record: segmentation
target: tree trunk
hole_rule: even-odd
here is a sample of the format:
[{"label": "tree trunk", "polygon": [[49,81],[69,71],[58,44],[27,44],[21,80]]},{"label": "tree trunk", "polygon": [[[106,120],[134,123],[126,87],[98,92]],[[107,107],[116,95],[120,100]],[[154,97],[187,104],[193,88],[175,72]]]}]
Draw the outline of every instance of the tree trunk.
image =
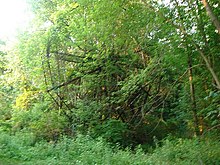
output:
[{"label": "tree trunk", "polygon": [[213,12],[207,0],[202,0],[202,2],[205,8],[208,15],[215,26],[218,31],[219,35],[220,33],[220,22]]},{"label": "tree trunk", "polygon": [[217,75],[216,74],[211,65],[208,59],[203,52],[199,47],[198,45],[194,43],[194,45],[197,50],[205,62],[206,66],[211,73],[213,78],[214,79],[217,86],[218,90],[220,90],[220,82]]},{"label": "tree trunk", "polygon": [[[199,123],[197,113],[197,109],[195,95],[195,89],[193,81],[193,76],[192,61],[192,57],[189,51],[188,49],[188,52],[188,69],[189,81],[190,89],[191,103],[191,107],[193,115],[194,123],[194,128],[196,137],[197,136],[199,135]],[[188,48],[187,46],[187,50]]]}]

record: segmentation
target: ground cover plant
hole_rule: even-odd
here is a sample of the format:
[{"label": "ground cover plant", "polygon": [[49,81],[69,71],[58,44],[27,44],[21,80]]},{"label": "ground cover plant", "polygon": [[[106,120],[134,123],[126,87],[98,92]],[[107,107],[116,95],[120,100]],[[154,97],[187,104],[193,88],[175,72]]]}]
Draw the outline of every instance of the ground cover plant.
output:
[{"label": "ground cover plant", "polygon": [[103,139],[94,139],[88,136],[80,135],[75,139],[64,137],[57,142],[56,143],[43,141],[35,142],[33,140],[33,136],[29,134],[21,134],[12,136],[4,133],[2,133],[0,139],[0,149],[1,147],[0,156],[1,164],[14,164],[12,163],[21,164],[58,164],[62,165],[69,164],[77,164],[81,165],[85,164],[110,165],[114,164],[118,165],[125,164],[136,165],[167,164],[181,164],[185,165],[192,164],[219,164],[220,160],[219,156],[220,154],[219,148],[220,146],[220,142],[213,139],[214,138],[206,139],[200,139],[196,138],[192,139],[172,138],[167,138],[164,140],[155,142],[155,148],[147,151],[140,146],[132,150],[129,148],[122,148],[119,146],[108,143]]}]

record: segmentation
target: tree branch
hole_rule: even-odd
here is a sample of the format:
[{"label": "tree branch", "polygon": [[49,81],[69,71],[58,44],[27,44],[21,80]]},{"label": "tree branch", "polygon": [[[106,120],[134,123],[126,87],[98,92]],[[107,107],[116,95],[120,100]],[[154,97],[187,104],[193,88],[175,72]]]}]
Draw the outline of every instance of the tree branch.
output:
[{"label": "tree branch", "polygon": [[220,33],[220,22],[213,12],[210,5],[209,4],[207,0],[202,0],[202,2],[206,10],[207,14],[210,18],[213,23],[218,31],[219,35]]},{"label": "tree branch", "polygon": [[85,75],[93,73],[101,70],[102,67],[101,66],[97,68],[88,72],[85,74],[74,78],[59,85],[51,88],[47,90],[46,91],[46,92],[50,92],[50,91],[58,89],[64,86],[66,86],[80,79]]}]

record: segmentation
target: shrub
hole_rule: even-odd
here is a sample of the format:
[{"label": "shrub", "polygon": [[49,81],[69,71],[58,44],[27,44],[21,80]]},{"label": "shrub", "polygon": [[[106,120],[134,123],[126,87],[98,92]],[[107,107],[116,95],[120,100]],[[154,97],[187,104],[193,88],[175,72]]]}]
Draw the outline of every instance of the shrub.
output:
[{"label": "shrub", "polygon": [[163,141],[162,147],[159,147],[155,149],[153,153],[150,157],[149,159],[149,163],[154,164],[176,164],[180,165],[197,164],[219,164],[220,162],[220,152],[219,148],[220,146],[220,142],[218,141],[212,141],[212,139],[200,139],[197,138],[193,139],[167,139]]},{"label": "shrub", "polygon": [[29,133],[21,133],[11,136],[5,133],[0,133],[0,165],[2,160],[11,160],[11,162],[7,161],[8,163],[19,162],[15,164],[29,165],[27,164],[46,165],[50,164],[69,165],[122,165],[126,164],[127,165],[174,165],[203,164],[220,164],[220,150],[219,152],[220,143],[218,140],[214,140],[210,138],[198,139],[199,138],[191,139],[182,139],[168,138],[163,140],[161,144],[158,143],[156,149],[151,153],[144,153],[140,146],[134,150],[127,148],[122,150],[118,147],[113,146],[102,138],[93,139],[89,136],[79,135],[74,139],[63,137],[56,143],[49,143],[45,141],[34,143],[33,135]]}]

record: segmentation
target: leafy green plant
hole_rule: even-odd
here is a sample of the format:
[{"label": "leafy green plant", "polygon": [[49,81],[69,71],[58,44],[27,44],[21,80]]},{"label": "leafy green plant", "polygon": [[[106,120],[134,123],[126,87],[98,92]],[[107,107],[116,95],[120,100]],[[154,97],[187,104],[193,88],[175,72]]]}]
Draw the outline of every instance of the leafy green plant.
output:
[{"label": "leafy green plant", "polygon": [[125,140],[127,134],[128,136],[128,126],[126,124],[119,120],[114,119],[110,119],[108,120],[107,120],[100,125],[97,125],[95,128],[95,133],[97,137],[102,137],[108,141],[114,144],[120,143],[118,144],[125,145],[127,142],[127,140]]},{"label": "leafy green plant", "polygon": [[151,162],[154,164],[179,164],[183,165],[192,164],[218,164],[220,160],[219,157],[220,153],[218,149],[216,149],[220,147],[220,143],[217,141],[213,141],[210,139],[205,139],[207,140],[201,139],[177,139],[169,138],[165,140],[164,139],[162,146],[155,149],[154,153],[153,153],[149,159],[149,162]]}]

